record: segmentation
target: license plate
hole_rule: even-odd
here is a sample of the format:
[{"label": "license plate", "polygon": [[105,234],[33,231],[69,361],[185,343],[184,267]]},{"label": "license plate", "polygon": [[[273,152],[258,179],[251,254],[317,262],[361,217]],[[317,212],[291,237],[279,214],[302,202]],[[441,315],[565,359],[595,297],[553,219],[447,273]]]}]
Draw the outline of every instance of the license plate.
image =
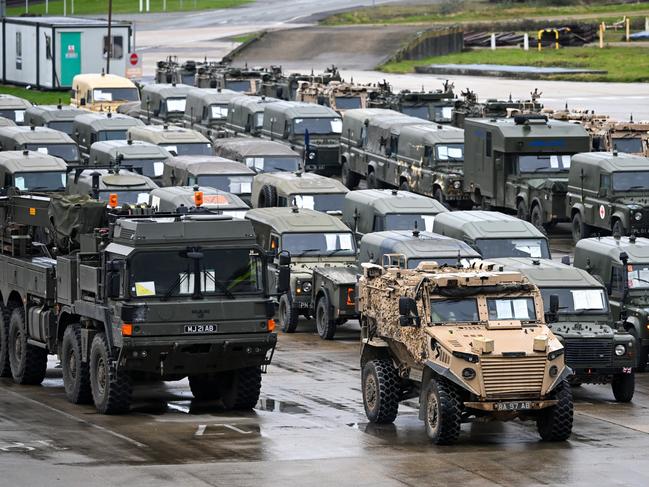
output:
[{"label": "license plate", "polygon": [[528,401],[519,401],[517,402],[502,402],[494,404],[494,410],[499,411],[514,411],[532,409],[532,403]]},{"label": "license plate", "polygon": [[189,334],[200,334],[217,333],[217,325],[211,324],[204,325],[184,325],[184,333]]}]

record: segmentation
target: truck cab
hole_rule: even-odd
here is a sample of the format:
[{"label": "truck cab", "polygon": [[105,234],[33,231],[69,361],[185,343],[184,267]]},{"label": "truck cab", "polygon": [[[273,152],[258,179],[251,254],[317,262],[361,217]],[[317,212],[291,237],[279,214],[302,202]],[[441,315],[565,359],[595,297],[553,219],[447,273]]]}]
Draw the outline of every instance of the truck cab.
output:
[{"label": "truck cab", "polygon": [[194,87],[182,84],[164,84],[153,84],[145,85],[142,90],[142,96],[140,112],[140,119],[149,124],[161,125],[172,124],[182,125],[185,114],[187,96]]},{"label": "truck cab", "polygon": [[138,126],[130,128],[127,136],[133,140],[139,140],[151,143],[162,147],[174,156],[213,156],[213,146],[209,139],[198,132],[194,130],[179,127],[163,125],[155,126],[149,125],[147,126]]},{"label": "truck cab", "polygon": [[60,158],[38,152],[23,150],[25,151],[0,151],[0,179],[2,186],[2,192],[6,193],[9,188],[15,188],[20,191],[46,193],[65,192],[67,187],[67,164]]},{"label": "truck cab", "polygon": [[109,112],[107,113],[87,113],[76,116],[73,123],[73,137],[78,144],[83,157],[87,162],[89,155],[91,146],[96,142],[115,140],[128,140],[128,128],[141,126],[145,125],[141,120],[122,114]]},{"label": "truck cab", "polygon": [[130,140],[112,140],[93,143],[90,148],[88,166],[97,166],[110,167],[118,165],[148,177],[157,183],[161,182],[164,169],[164,162],[172,155],[162,147],[143,141],[135,141]]},{"label": "truck cab", "polygon": [[277,142],[254,138],[226,138],[215,141],[214,146],[215,153],[219,156],[240,162],[244,164],[258,174],[270,172],[294,172],[299,170],[302,162],[300,155],[286,146]]},{"label": "truck cab", "polygon": [[113,112],[122,104],[130,102],[136,102],[140,100],[140,94],[137,87],[133,82],[126,78],[112,74],[100,73],[102,74],[80,74],[75,76],[72,83],[72,87],[70,105],[75,108],[82,108],[88,110],[102,112],[102,111]]},{"label": "truck cab", "polygon": [[19,125],[25,125],[25,113],[28,108],[32,107],[32,103],[25,99],[13,95],[5,94],[0,94],[0,116],[8,119]]},{"label": "truck cab", "polygon": [[197,131],[209,138],[213,140],[222,137],[226,135],[224,127],[229,113],[229,103],[233,98],[242,96],[241,94],[231,90],[225,90],[196,88],[189,91],[187,95],[183,122],[184,126]]},{"label": "truck cab", "polygon": [[180,213],[204,209],[214,214],[221,214],[237,218],[243,218],[249,209],[248,205],[239,197],[231,193],[209,187],[195,186],[173,186],[154,189],[150,192],[149,204],[161,212],[176,212]]},{"label": "truck cab", "polygon": [[80,168],[68,175],[68,190],[70,194],[83,195],[89,195],[98,200],[105,202],[107,206],[119,208],[127,205],[131,206],[148,204],[150,191],[159,187],[151,179],[140,174],[123,169],[102,169],[94,168],[84,169]]},{"label": "truck cab", "polygon": [[54,156],[64,160],[69,166],[76,166],[81,163],[81,159],[78,144],[69,136],[63,132],[45,127],[35,127],[18,126],[14,127],[0,127],[0,150],[5,151],[31,151],[38,152],[42,154]]},{"label": "truck cab", "polygon": [[71,136],[74,135],[73,123],[76,116],[87,113],[87,110],[58,104],[60,105],[39,105],[28,108],[25,113],[25,125],[30,126],[42,126],[61,131]]},{"label": "truck cab", "polygon": [[228,106],[226,123],[225,127],[228,132],[235,134],[247,135],[260,137],[263,126],[265,108],[268,104],[280,101],[275,98],[251,96],[242,96],[241,95],[231,99]]}]

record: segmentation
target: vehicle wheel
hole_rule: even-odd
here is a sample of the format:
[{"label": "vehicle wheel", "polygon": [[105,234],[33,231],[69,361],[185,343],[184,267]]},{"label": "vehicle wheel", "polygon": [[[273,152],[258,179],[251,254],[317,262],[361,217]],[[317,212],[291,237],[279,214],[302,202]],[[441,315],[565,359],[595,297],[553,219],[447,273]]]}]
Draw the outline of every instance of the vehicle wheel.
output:
[{"label": "vehicle wheel", "polygon": [[381,424],[391,423],[396,419],[401,393],[401,388],[400,381],[397,370],[393,365],[391,361],[387,359],[376,359],[366,363],[362,372],[362,379],[363,399],[366,415],[370,422]]},{"label": "vehicle wheel", "polygon": [[366,178],[367,182],[367,188],[370,189],[378,189],[378,182],[375,175],[374,171],[369,171]]},{"label": "vehicle wheel", "polygon": [[219,375],[219,394],[226,409],[245,410],[253,409],[258,402],[261,388],[261,369],[258,367],[251,367],[242,369],[224,372]]},{"label": "vehicle wheel", "polygon": [[612,391],[617,402],[627,403],[631,401],[634,395],[635,387],[635,373],[626,374],[622,373],[623,374],[614,374],[612,381]]},{"label": "vehicle wheel", "polygon": [[9,313],[0,303],[0,377],[11,377],[11,371],[9,359],[9,349],[8,345],[9,327]]},{"label": "vehicle wheel", "polygon": [[525,201],[521,200],[517,205],[517,211],[516,216],[520,219],[525,221],[529,221],[530,216],[528,210],[527,203],[526,205]]},{"label": "vehicle wheel", "polygon": [[217,377],[202,375],[196,375],[192,376],[189,376],[189,383],[192,394],[196,400],[215,400],[219,398],[219,382]]},{"label": "vehicle wheel", "polygon": [[530,218],[530,222],[537,228],[544,233],[546,231],[545,224],[540,206],[535,204],[531,211]]},{"label": "vehicle wheel", "polygon": [[402,191],[406,191],[410,192],[411,191],[409,183],[405,180],[403,180],[400,185],[398,189]]},{"label": "vehicle wheel", "polygon": [[262,197],[260,199],[259,207],[277,207],[277,198],[276,187],[268,185],[263,185],[261,192]]},{"label": "vehicle wheel", "polygon": [[576,244],[580,239],[587,238],[590,236],[590,230],[589,226],[584,223],[581,215],[578,211],[573,217],[572,222],[572,232],[573,240]]},{"label": "vehicle wheel", "polygon": [[444,195],[441,189],[441,188],[438,187],[434,189],[433,195],[434,199],[435,199],[441,203],[444,204],[446,203]]},{"label": "vehicle wheel", "polygon": [[341,170],[341,176],[343,184],[350,190],[356,189],[360,181],[360,175],[350,170],[349,163],[345,161],[342,163]]},{"label": "vehicle wheel", "polygon": [[82,362],[81,336],[81,328],[79,324],[71,324],[65,330],[62,343],[60,360],[62,364],[62,370],[64,387],[66,395],[69,401],[75,404],[86,404],[92,402],[92,393],[90,385],[89,370],[88,362]]},{"label": "vehicle wheel", "polygon": [[8,348],[11,373],[15,383],[25,385],[36,385],[41,384],[45,377],[47,365],[47,350],[31,345],[27,343],[27,333],[25,324],[24,311],[22,307],[14,308],[10,316],[8,341],[9,349]]},{"label": "vehicle wheel", "polygon": [[90,353],[90,374],[92,394],[95,406],[100,414],[120,414],[128,411],[130,407],[132,391],[131,377],[123,371],[116,371],[109,350],[107,341],[104,333],[98,333],[93,340]]},{"label": "vehicle wheel", "polygon": [[615,235],[625,236],[627,234],[626,230],[624,226],[620,220],[616,220],[612,227],[612,234]]},{"label": "vehicle wheel", "polygon": [[299,317],[299,313],[296,308],[292,307],[287,295],[285,294],[281,296],[279,304],[279,312],[278,310],[280,324],[283,332],[288,333],[295,333],[297,326]]},{"label": "vehicle wheel", "polygon": [[425,421],[426,433],[432,442],[439,445],[445,445],[454,443],[459,436],[461,425],[461,403],[456,389],[450,384],[442,380],[431,379],[427,386],[425,400],[426,398],[424,423]]},{"label": "vehicle wheel", "polygon": [[333,339],[336,329],[336,321],[331,318],[331,309],[329,300],[326,295],[323,295],[317,302],[315,316],[317,330],[320,338],[327,340]]},{"label": "vehicle wheel", "polygon": [[537,428],[541,438],[545,441],[564,441],[568,439],[572,431],[573,417],[573,405],[571,389],[569,384],[565,380],[553,391],[552,398],[558,400],[558,403],[554,406],[541,410],[537,417]]}]

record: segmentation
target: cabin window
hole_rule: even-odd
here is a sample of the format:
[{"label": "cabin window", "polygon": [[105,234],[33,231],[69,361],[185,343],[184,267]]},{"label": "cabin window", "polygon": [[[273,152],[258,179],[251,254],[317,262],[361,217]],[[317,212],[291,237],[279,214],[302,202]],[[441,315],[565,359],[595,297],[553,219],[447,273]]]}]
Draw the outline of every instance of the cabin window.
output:
[{"label": "cabin window", "polygon": [[52,59],[51,42],[51,36],[47,35],[45,35],[45,41],[46,59],[48,60]]},{"label": "cabin window", "polygon": [[22,33],[20,32],[16,32],[16,69],[18,70],[22,70]]},{"label": "cabin window", "polygon": [[603,189],[610,189],[610,185],[611,179],[610,174],[600,174],[600,188]]},{"label": "cabin window", "polygon": [[[109,56],[113,59],[122,59],[124,54],[123,45],[123,36],[112,36],[111,55]],[[103,36],[103,57],[106,58],[109,47],[108,44],[108,36]]]},{"label": "cabin window", "polygon": [[622,267],[616,266],[612,266],[611,273],[611,294],[619,295],[623,294],[624,290],[624,272]]},{"label": "cabin window", "polygon": [[492,156],[492,135],[491,131],[486,133],[485,150],[485,156],[490,157]]},{"label": "cabin window", "polygon": [[429,167],[432,163],[433,157],[433,150],[432,146],[424,146],[424,153],[423,164]]},{"label": "cabin window", "polygon": [[364,148],[367,144],[367,127],[363,126],[361,129],[360,134],[360,139],[359,143],[361,148]]},{"label": "cabin window", "polygon": [[396,157],[398,152],[398,136],[392,135],[390,139],[390,146],[389,153],[388,155]]},{"label": "cabin window", "polygon": [[378,215],[374,215],[373,227],[373,231],[375,232],[384,230],[383,220],[382,216]]}]

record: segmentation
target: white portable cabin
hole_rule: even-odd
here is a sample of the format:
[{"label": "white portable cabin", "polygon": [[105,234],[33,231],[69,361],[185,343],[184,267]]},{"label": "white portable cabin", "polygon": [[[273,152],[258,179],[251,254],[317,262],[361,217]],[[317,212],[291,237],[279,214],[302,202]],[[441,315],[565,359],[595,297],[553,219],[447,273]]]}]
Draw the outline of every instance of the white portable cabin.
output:
[{"label": "white portable cabin", "polygon": [[[70,88],[75,75],[83,73],[99,73],[106,68],[107,40],[108,21],[103,20],[69,17],[3,17],[0,40],[1,70],[2,80],[4,84],[29,85],[41,89],[51,89]],[[132,27],[130,22],[113,22],[111,32],[113,40],[112,56],[110,62],[110,72],[124,77],[131,49]]]}]

